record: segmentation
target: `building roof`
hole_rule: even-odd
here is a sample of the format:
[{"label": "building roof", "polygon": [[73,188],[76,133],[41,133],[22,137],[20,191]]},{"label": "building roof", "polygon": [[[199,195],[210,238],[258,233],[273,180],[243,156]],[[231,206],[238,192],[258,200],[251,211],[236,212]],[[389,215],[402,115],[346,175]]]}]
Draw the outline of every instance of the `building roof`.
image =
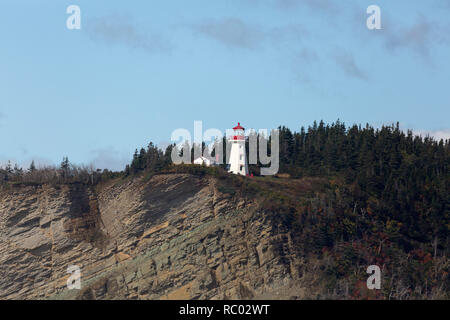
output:
[{"label": "building roof", "polygon": [[241,126],[239,122],[238,121],[238,125],[237,126],[232,129],[234,130],[245,130],[245,128]]}]

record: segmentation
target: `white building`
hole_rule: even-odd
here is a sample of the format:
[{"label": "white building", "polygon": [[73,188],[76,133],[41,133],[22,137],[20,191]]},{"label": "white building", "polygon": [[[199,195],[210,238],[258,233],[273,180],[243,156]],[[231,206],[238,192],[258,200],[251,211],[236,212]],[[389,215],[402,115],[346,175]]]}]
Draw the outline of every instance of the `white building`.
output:
[{"label": "white building", "polygon": [[194,164],[199,165],[204,165],[208,167],[215,164],[215,161],[212,159],[207,158],[203,156],[200,157],[194,160]]},{"label": "white building", "polygon": [[229,162],[230,166],[228,172],[235,174],[244,175],[245,177],[249,173],[247,160],[246,156],[245,145],[245,137],[244,132],[245,128],[241,127],[239,121],[237,126],[233,128],[234,133],[228,140],[231,144],[231,148]]}]

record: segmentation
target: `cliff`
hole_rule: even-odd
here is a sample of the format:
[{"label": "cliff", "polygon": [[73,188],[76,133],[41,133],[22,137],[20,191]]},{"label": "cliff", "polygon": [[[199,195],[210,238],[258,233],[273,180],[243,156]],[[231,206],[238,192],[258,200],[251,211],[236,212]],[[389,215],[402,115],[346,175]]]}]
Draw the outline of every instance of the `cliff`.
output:
[{"label": "cliff", "polygon": [[[0,299],[236,299],[271,298],[284,299],[305,297],[305,289],[302,284],[306,276],[300,272],[302,261],[295,253],[289,228],[266,212],[251,198],[234,196],[219,191],[216,179],[208,176],[200,177],[188,174],[161,174],[146,180],[142,177],[126,180],[116,180],[94,187],[81,184],[24,186],[13,186],[0,192]],[[68,290],[66,283],[69,276],[67,269],[72,264],[81,268],[81,290]]]}]

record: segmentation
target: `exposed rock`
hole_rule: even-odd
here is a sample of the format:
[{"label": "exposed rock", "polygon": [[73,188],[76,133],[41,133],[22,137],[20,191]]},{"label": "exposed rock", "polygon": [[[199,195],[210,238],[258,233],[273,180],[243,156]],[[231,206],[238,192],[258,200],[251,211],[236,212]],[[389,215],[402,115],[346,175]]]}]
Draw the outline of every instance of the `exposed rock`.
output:
[{"label": "exposed rock", "polygon": [[[213,178],[200,178],[185,174],[154,175],[147,183],[140,179],[118,182],[93,189],[84,185],[21,187],[0,191],[0,299],[205,299],[302,298],[303,292],[297,287],[299,262],[289,244],[289,232],[281,225],[276,226],[266,213],[258,211],[255,203],[245,199],[234,200],[218,191]],[[69,264],[81,267],[81,290],[69,290],[66,285]]]}]

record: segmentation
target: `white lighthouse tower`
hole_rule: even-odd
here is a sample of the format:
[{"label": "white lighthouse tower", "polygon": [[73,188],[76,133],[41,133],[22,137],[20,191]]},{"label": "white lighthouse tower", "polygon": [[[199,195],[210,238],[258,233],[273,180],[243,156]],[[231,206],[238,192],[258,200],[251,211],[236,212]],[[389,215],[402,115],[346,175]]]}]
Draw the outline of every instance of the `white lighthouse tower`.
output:
[{"label": "white lighthouse tower", "polygon": [[248,175],[248,165],[246,156],[245,145],[245,139],[244,132],[245,128],[242,127],[239,122],[237,126],[233,128],[234,134],[228,139],[231,144],[231,148],[229,162],[230,166],[228,172],[235,174],[244,175],[244,176]]}]

